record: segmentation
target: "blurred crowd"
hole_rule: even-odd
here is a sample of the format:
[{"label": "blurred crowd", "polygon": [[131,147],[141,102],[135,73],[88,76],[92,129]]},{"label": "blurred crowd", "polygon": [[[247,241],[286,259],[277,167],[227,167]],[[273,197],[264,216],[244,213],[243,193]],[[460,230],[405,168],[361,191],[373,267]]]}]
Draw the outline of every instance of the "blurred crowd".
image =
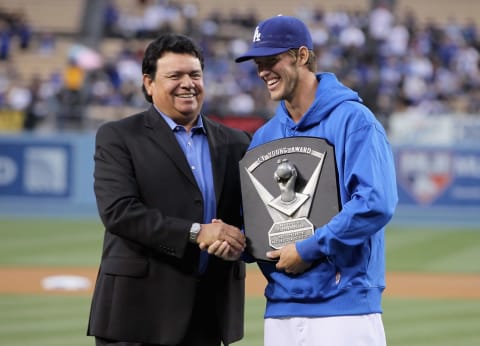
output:
[{"label": "blurred crowd", "polygon": [[[0,71],[0,108],[22,110],[26,115],[25,129],[33,129],[52,112],[59,119],[82,119],[86,105],[142,108],[146,106],[141,91],[141,59],[146,43],[160,32],[177,31],[193,36],[202,46],[206,59],[205,77],[206,93],[205,114],[222,117],[235,116],[258,116],[266,119],[273,114],[275,104],[271,102],[262,83],[256,75],[255,64],[235,64],[233,59],[247,49],[255,25],[262,20],[254,10],[238,13],[213,12],[200,20],[196,2],[178,3],[166,0],[138,0],[135,11],[120,9],[114,0],[109,0],[104,16],[104,37],[120,42],[115,53],[104,54],[100,45],[97,60],[86,54],[66,57],[68,63],[64,71],[53,70],[50,77],[41,79],[33,75],[27,83],[17,83],[14,70],[5,63]],[[307,22],[312,32],[318,63],[318,71],[333,71],[346,84],[356,90],[387,128],[389,116],[397,112],[414,111],[429,114],[460,113],[465,114],[480,114],[480,40],[476,22],[469,18],[456,19],[453,14],[447,21],[440,23],[433,19],[419,21],[413,11],[398,13],[381,3],[369,11],[341,9],[326,12],[320,7],[298,7],[296,13],[290,13]],[[40,33],[28,27],[28,19],[20,15],[13,18],[0,14],[0,62],[9,60],[9,49],[29,50],[31,39],[37,40],[38,54],[55,54],[55,33]],[[15,42],[20,48],[11,47]],[[63,127],[60,120],[56,127]]]}]

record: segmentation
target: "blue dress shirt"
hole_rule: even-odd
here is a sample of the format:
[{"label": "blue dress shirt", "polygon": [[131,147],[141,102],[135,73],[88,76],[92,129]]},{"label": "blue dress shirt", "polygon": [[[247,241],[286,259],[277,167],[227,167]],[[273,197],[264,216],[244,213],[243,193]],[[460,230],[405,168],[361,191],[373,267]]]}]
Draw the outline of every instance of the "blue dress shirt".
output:
[{"label": "blue dress shirt", "polygon": [[[184,153],[187,160],[198,185],[202,193],[204,208],[203,223],[211,223],[216,214],[216,201],[213,180],[212,165],[210,152],[208,144],[208,140],[201,116],[198,117],[198,121],[196,126],[192,127],[191,131],[187,132],[184,126],[176,124],[173,120],[159,111],[160,114],[174,133],[177,140]],[[208,259],[208,253],[202,250],[200,261],[200,274],[206,270]]]}]

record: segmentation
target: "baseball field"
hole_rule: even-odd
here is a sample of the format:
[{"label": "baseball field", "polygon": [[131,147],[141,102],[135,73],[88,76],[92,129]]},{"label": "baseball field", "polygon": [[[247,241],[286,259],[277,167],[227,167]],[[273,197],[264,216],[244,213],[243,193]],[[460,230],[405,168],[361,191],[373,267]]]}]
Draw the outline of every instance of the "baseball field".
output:
[{"label": "baseball field", "polygon": [[[0,345],[11,346],[80,346],[93,345],[93,339],[85,336],[92,286],[94,282],[100,255],[103,232],[101,224],[97,220],[45,219],[10,219],[3,217],[0,222]],[[384,300],[384,320],[389,346],[469,346],[480,345],[480,228],[462,228],[444,227],[438,228],[396,226],[392,225],[387,230],[387,288]],[[262,346],[264,300],[262,295],[264,281],[254,265],[249,265],[247,276],[246,332],[244,340],[235,344],[239,346]]]}]

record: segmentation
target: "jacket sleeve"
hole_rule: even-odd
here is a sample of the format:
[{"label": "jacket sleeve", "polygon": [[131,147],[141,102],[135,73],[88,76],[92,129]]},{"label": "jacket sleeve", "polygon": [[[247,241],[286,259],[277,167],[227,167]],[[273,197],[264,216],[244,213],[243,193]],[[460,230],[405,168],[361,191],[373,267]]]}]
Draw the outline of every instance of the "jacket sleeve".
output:
[{"label": "jacket sleeve", "polygon": [[144,249],[148,248],[157,252],[177,257],[182,257],[188,244],[187,237],[191,221],[167,216],[160,210],[144,203],[142,190],[139,186],[138,177],[143,172],[137,172],[138,168],[133,162],[132,146],[129,142],[131,139],[124,129],[112,124],[104,124],[97,132],[94,158],[95,162],[94,177],[94,187],[99,213],[107,232],[131,242],[132,246],[139,246]]}]

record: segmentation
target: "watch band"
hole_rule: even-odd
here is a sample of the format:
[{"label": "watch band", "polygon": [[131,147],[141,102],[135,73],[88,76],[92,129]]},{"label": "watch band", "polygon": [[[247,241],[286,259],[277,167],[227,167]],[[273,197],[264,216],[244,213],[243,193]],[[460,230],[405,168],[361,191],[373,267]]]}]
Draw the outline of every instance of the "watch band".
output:
[{"label": "watch band", "polygon": [[199,223],[193,223],[190,229],[189,237],[189,241],[193,243],[197,243],[197,239],[198,235],[201,230],[201,224]]}]

